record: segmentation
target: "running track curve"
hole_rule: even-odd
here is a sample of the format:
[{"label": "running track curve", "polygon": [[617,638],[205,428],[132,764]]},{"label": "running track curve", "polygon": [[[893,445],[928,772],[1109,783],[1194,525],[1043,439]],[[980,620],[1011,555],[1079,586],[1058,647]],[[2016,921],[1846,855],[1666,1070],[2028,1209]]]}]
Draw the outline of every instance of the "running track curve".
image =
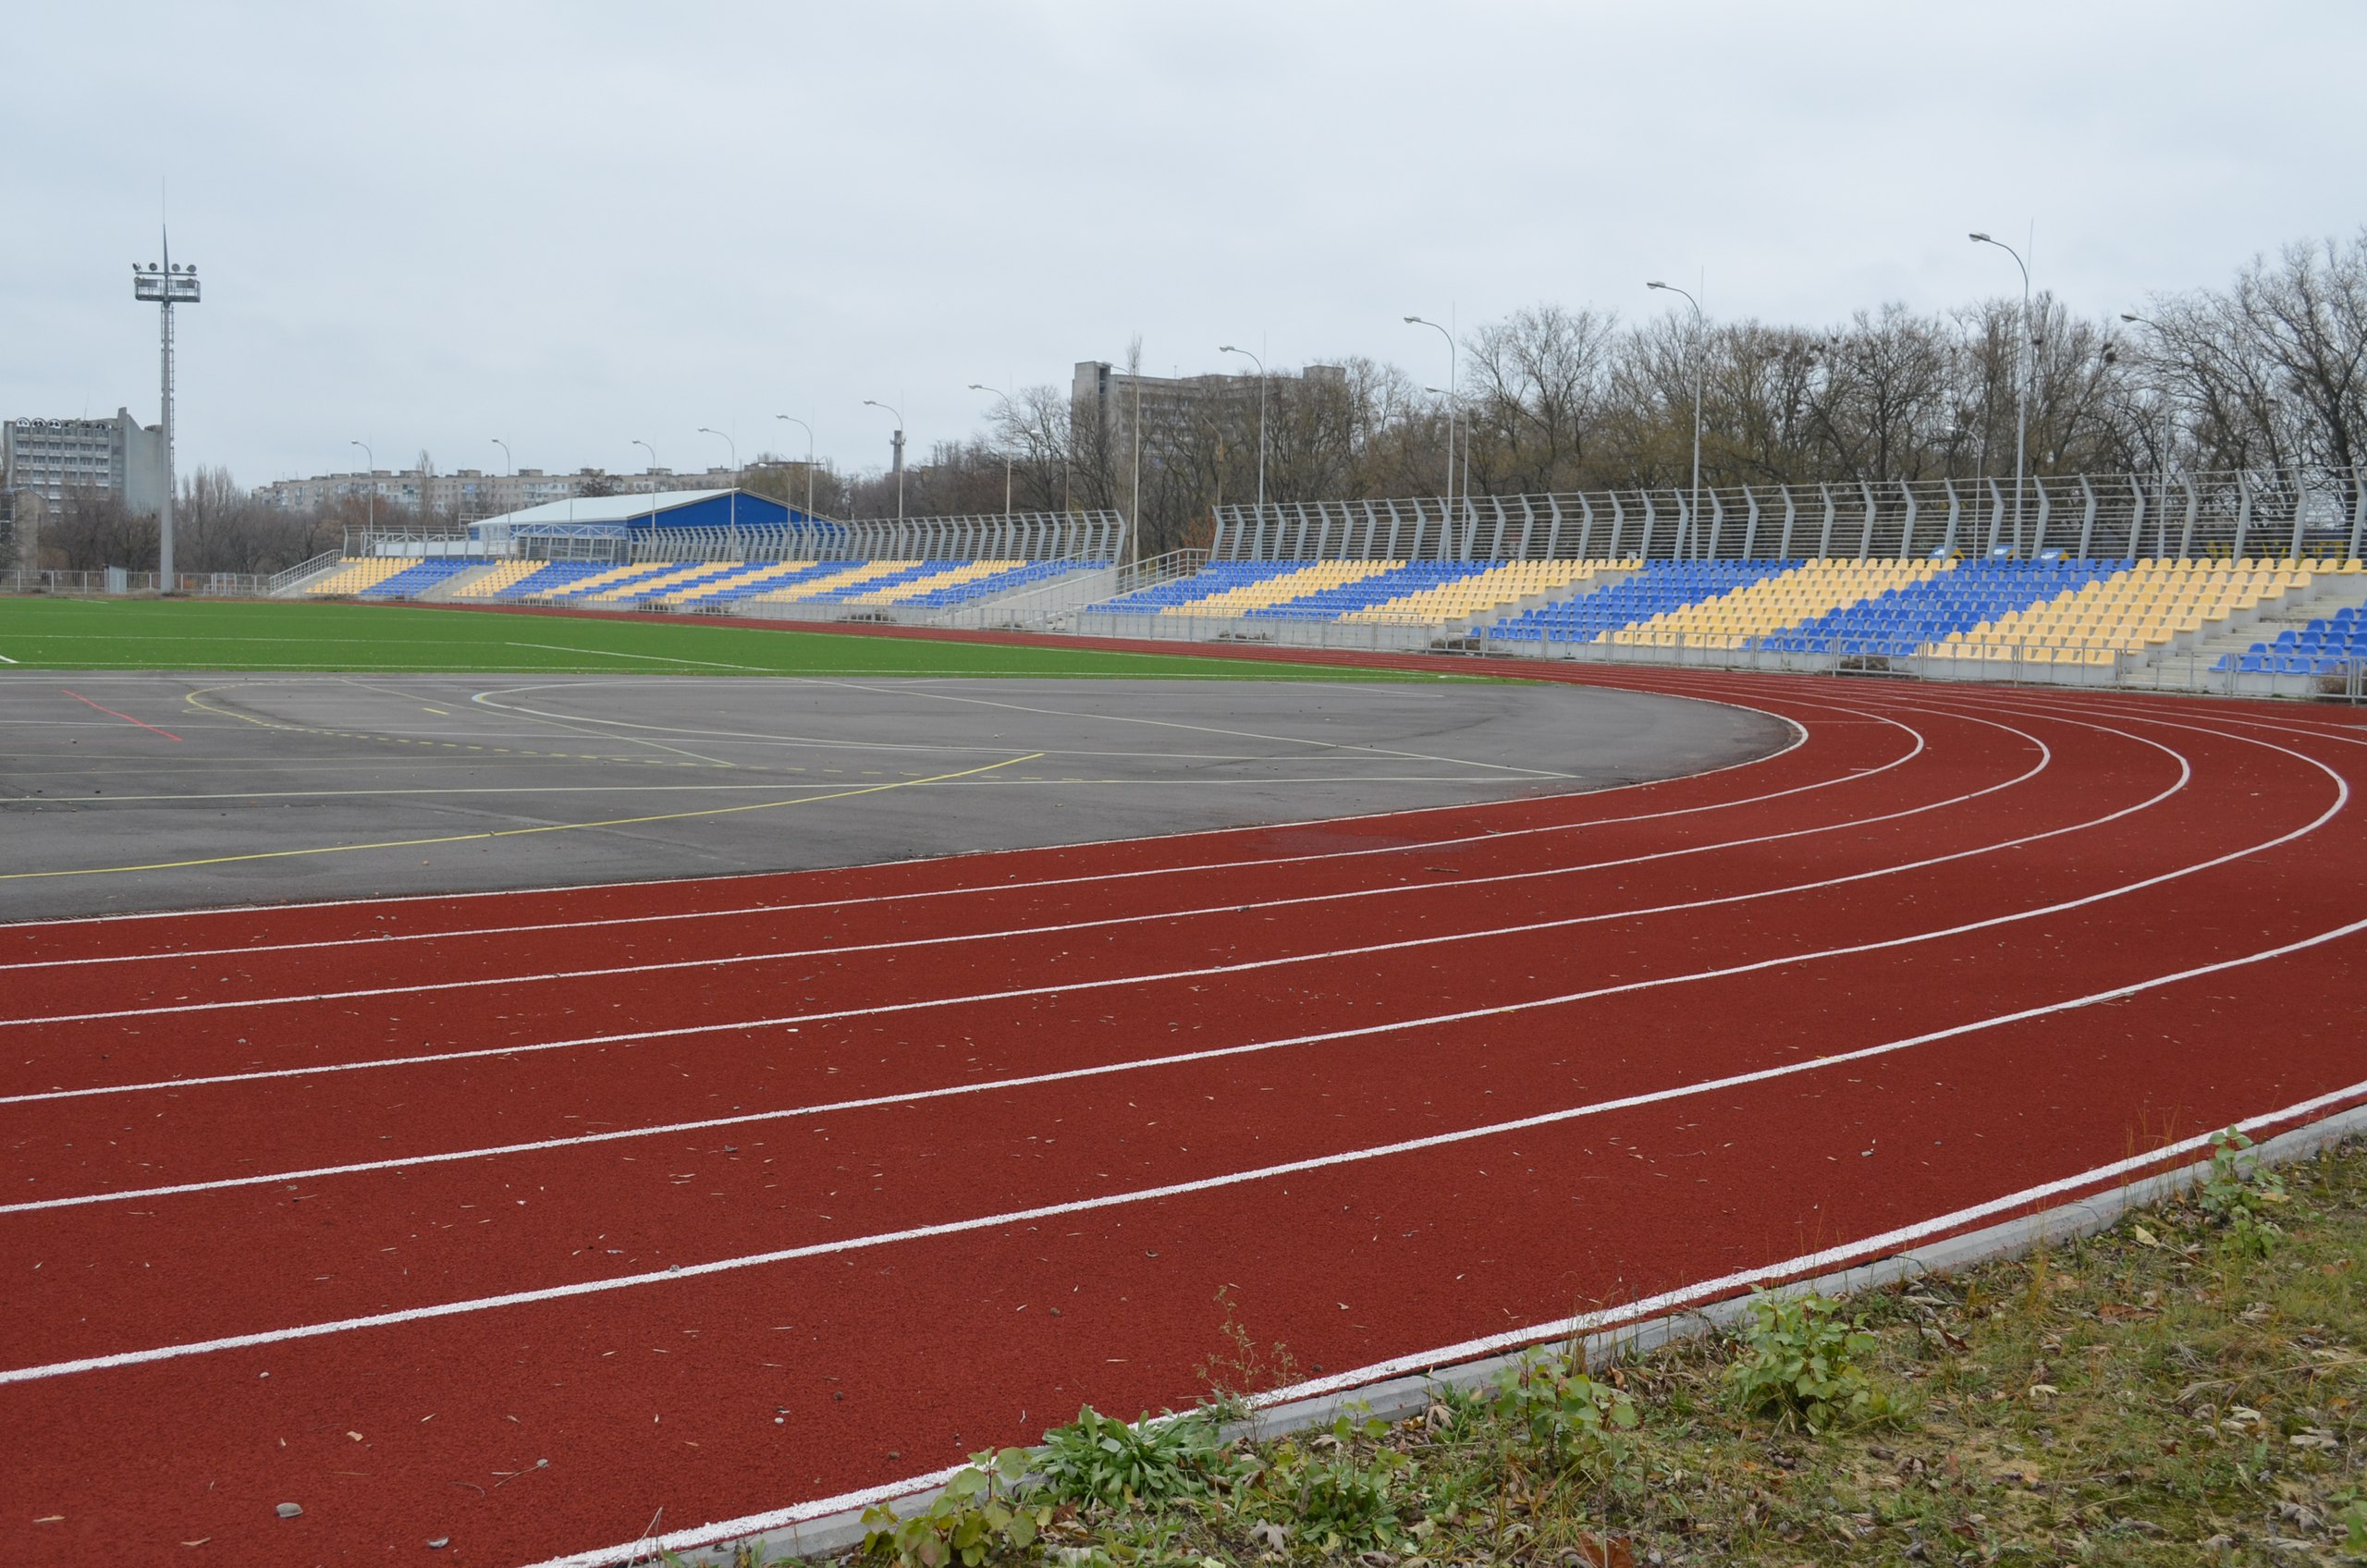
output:
[{"label": "running track curve", "polygon": [[1790,720],[1797,743],[1756,764],[1630,789],[1283,827],[787,876],[0,927],[0,1308],[6,1517],[44,1562],[139,1547],[249,1565],[399,1559],[448,1537],[450,1562],[599,1562],[641,1535],[779,1523],[1038,1433],[1087,1401],[1126,1415],[1189,1400],[1220,1341],[1220,1284],[1257,1340],[1289,1344],[1305,1390],[1339,1387],[1552,1336],[1574,1315],[1657,1312],[1978,1225],[2181,1158],[2217,1125],[2282,1128],[2367,1099],[2361,727],[2319,710],[2109,695],[1583,668],[1547,676],[1742,704]]}]

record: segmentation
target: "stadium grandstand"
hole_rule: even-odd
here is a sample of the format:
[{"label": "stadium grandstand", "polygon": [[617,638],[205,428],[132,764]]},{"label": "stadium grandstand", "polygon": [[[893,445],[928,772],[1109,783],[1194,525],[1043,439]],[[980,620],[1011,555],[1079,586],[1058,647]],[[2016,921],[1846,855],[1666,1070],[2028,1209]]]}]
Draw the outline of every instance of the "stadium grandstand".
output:
[{"label": "stadium grandstand", "polygon": [[273,578],[270,590],[277,596],[749,614],[792,619],[939,621],[1018,599],[1035,618],[1111,595],[1124,523],[1114,512],[1024,513],[847,521],[811,513],[746,491],[694,490],[558,501],[440,532],[376,531],[348,538],[345,548]]},{"label": "stadium grandstand", "polygon": [[1113,512],[860,521],[824,519],[745,492],[701,491],[556,503],[474,524],[464,536],[374,536],[276,585],[288,594],[987,626],[1170,640],[1220,640],[1993,679],[2279,691],[2300,679],[2359,680],[2367,660],[2367,489],[2355,475],[2248,473],[2029,479],[2020,491],[2000,480],[1758,486],[1628,492],[1218,507],[1208,547],[1123,563],[1126,521]]}]

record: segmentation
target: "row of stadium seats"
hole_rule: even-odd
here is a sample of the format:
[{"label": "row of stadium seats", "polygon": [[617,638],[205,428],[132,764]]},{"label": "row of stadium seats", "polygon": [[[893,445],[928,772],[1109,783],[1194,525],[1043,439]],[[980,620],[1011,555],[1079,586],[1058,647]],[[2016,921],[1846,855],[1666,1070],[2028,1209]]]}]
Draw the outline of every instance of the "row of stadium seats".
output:
[{"label": "row of stadium seats", "polygon": [[2308,585],[2312,573],[2301,569],[2257,565],[2233,570],[2202,571],[2150,559],[2101,576],[2067,593],[2005,614],[1956,635],[1932,651],[1944,657],[1977,658],[2004,656],[1993,650],[2074,648],[2116,654],[2158,651],[2180,635],[2194,633],[2239,611],[2253,609]]},{"label": "row of stadium seats", "polygon": [[870,606],[950,606],[1029,587],[1077,570],[1099,570],[1106,564],[1022,559],[742,562],[733,561],[611,563],[470,557],[349,557],[301,590],[310,596],[416,597],[456,576],[484,568],[480,574],[453,589],[448,597],[459,602],[539,602],[617,608],[656,603],[685,606],[719,605],[744,599],[765,602],[809,601]]},{"label": "row of stadium seats", "polygon": [[1417,620],[1430,625],[1474,619],[1530,597],[1560,592],[1610,570],[1634,570],[1641,561],[1415,561],[1381,560],[1292,560],[1210,563],[1194,575],[1129,594],[1094,606],[1098,611],[1217,618],[1366,622]]},{"label": "row of stadium seats", "polygon": [[[1210,563],[1197,573],[1095,606],[1165,616],[1358,622],[1415,621],[1455,633],[1503,613],[1485,635],[1509,641],[1997,660],[2107,663],[2186,646],[2238,614],[2273,612],[2327,573],[2359,574],[2360,563],[2263,559],[1820,560],[1516,561],[1294,560]],[[597,606],[725,606],[740,601],[938,608],[1009,592],[1091,566],[1068,561],[928,560],[608,563],[350,557],[303,589],[308,595],[413,597],[467,572],[453,599]],[[2350,609],[2218,661],[2220,669],[2321,672],[2367,657],[2367,625]]]},{"label": "row of stadium seats", "polygon": [[2347,605],[2329,617],[2313,619],[2301,628],[2283,631],[2271,642],[2255,642],[2247,654],[2223,655],[2213,668],[2222,670],[2236,669],[2243,672],[2321,675],[2342,674],[2367,668],[2367,609]]},{"label": "row of stadium seats", "polygon": [[350,596],[360,594],[393,577],[413,563],[399,557],[344,557],[331,572],[307,585],[303,591],[309,595],[330,596]]},{"label": "row of stadium seats", "polygon": [[1760,643],[1771,652],[1799,653],[1835,650],[1850,654],[1901,656],[1946,642],[1973,628],[2092,582],[2099,569],[2088,563],[2017,560],[1981,560],[1955,564],[1952,569],[1899,585],[1771,633]]},{"label": "row of stadium seats", "polygon": [[[1510,641],[1588,642],[1603,639],[1693,605],[1715,599],[1797,569],[1799,563],[1777,560],[1746,561],[1654,561],[1631,575],[1577,596],[1531,607],[1496,624],[1489,635]],[[1647,633],[1642,645],[1676,645],[1681,634],[1671,629]]]},{"label": "row of stadium seats", "polygon": [[1665,610],[1608,636],[1614,643],[1667,645],[1680,636],[1686,645],[1728,650],[1747,647],[1780,631],[1904,587],[1926,582],[1948,570],[1950,562],[1812,560],[1712,598]]}]

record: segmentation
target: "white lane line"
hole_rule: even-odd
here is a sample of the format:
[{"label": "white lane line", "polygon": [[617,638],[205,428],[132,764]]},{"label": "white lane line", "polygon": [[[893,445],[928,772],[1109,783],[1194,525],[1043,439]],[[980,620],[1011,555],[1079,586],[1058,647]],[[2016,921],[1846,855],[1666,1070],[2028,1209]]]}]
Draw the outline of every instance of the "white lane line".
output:
[{"label": "white lane line", "polygon": [[15,665],[18,662],[6,655],[0,655],[0,664]]},{"label": "white lane line", "polygon": [[[1273,1045],[1314,1044],[1518,1013],[1613,996],[1915,944],[2054,913],[2176,879],[2307,833],[2338,812],[2348,797],[2348,785],[2336,776],[2341,790],[2334,805],[2316,822],[2275,840],[2118,888],[2109,889],[2054,906],[2003,915],[1959,927],[1758,961],[1727,968],[1651,978],[1545,998],[1298,1036]],[[839,1012],[639,1031],[576,1039],[345,1063],[0,1096],[0,1105],[32,1103],[226,1084],[239,1084],[409,1065],[430,1065],[491,1057],[518,1056],[551,1050],[798,1024],[806,1022],[951,1005],[944,1001],[903,1004]],[[2140,741],[2177,757],[2181,768],[2179,779],[2157,797],[2091,821],[2030,836],[2025,842],[2077,831],[2147,809],[2185,787],[2191,771],[2183,756],[2153,742]],[[1091,988],[1108,982],[1082,982],[963,999],[976,1000]],[[1890,872],[1886,870],[1835,879],[1848,882]],[[1258,961],[1233,967],[1257,968],[1285,961]],[[1961,854],[1992,852],[1993,847],[1939,859],[1961,858]],[[1737,901],[1730,897],[1702,903]]]},{"label": "white lane line", "polygon": [[[1163,1200],[1441,1148],[1634,1109],[1784,1079],[2128,997],[2302,951],[2367,929],[2362,919],[2271,949],[1845,1053],[1444,1133],[1145,1188],[631,1274],[0,1371],[0,1386],[494,1310],[695,1279],[761,1267]],[[2360,1094],[2367,1084],[2355,1084],[2274,1114],[2282,1118]],[[2185,1144],[2131,1159],[2155,1163]],[[2198,1147],[2209,1134],[2187,1141]]]},{"label": "white lane line", "polygon": [[[228,904],[198,909],[152,911],[0,924],[0,934],[92,925],[126,925],[138,922],[193,920],[232,915],[249,916],[360,907],[392,907],[423,903],[442,905],[472,900],[563,896],[619,889],[638,890],[683,886],[716,885],[734,878],[710,874],[564,885],[525,889],[510,888],[315,900],[271,904]],[[1385,808],[1377,811],[1191,830],[1179,833],[1075,841],[1027,851],[989,851],[938,857],[947,863],[998,853],[1042,853],[1183,842],[1199,839],[1350,825],[1430,815],[1449,809],[1476,814],[1494,804],[1506,807],[1534,803],[1534,797],[1515,802],[1484,802],[1450,807]],[[1761,755],[1695,773],[1553,797],[1575,803],[1632,791],[1686,784],[1772,763],[1805,747],[1810,740],[1809,729],[1796,718],[1743,703],[1693,692],[1669,692],[1661,694],[1757,715],[1783,724],[1790,734],[1784,745]],[[1440,840],[1431,845],[1397,846],[1392,849],[1164,866],[1099,876],[990,884],[845,901],[849,904],[1059,885],[1067,883],[1337,858],[1353,853],[1399,852],[1515,834],[1475,834],[1468,839]],[[1906,762],[1915,752],[1880,768],[1838,774],[1807,784],[1755,796],[1602,821],[1608,823],[1638,821],[1720,810],[1853,782]],[[1785,697],[1794,706],[1816,711],[1853,713],[1870,722],[1893,723],[1867,711],[1797,697]],[[117,962],[192,956],[195,950],[161,949],[153,953],[67,961],[75,962]],[[632,923],[633,919],[706,918],[708,911],[676,916],[654,915],[585,924]],[[399,937],[369,937],[362,940],[433,939],[449,933],[427,932]],[[1565,830],[1589,825],[1576,823],[1518,832]],[[774,905],[739,913],[760,913],[765,910],[831,906]],[[227,952],[276,949],[232,948],[208,950]],[[755,873],[748,875],[770,877],[796,874]],[[575,923],[558,923],[547,928],[567,928]],[[1612,686],[1606,689],[1626,691],[1634,688]],[[522,926],[504,929],[537,929],[545,927]]]},{"label": "white lane line", "polygon": [[761,667],[720,661],[693,659],[591,648],[525,642],[509,641],[504,645],[595,656],[637,659],[754,671],[771,674],[782,672],[769,667]]},{"label": "white lane line", "polygon": [[[1397,1357],[1249,1396],[1251,1404],[1262,1408],[1424,1373],[1524,1347],[1567,1341],[1728,1298],[1755,1286],[1821,1276],[1846,1266],[1905,1250],[1914,1243],[1972,1227],[1980,1221],[2108,1183],[2207,1147],[2213,1134],[2206,1133],[1861,1239],[1662,1292],[1616,1307],[1582,1313]],[[679,1552],[850,1512],[943,1484],[964,1466],[955,1466],[754,1514],[708,1523],[606,1548],[548,1559],[527,1568],[605,1568],[659,1551]],[[2272,1111],[2240,1119],[2233,1124],[2250,1133],[2331,1111],[2367,1094],[2366,1081]]]},{"label": "white lane line", "polygon": [[[1249,902],[1233,901],[1088,920],[915,938],[558,971],[202,1002],[88,1013],[0,1019],[0,1027],[223,1011],[705,969],[1070,934],[1081,931],[1320,903],[1490,886],[1609,869],[1877,824],[1950,806],[2025,782],[2047,769],[2053,753],[2032,734],[1988,720],[1974,720],[2028,740],[2039,759],[2020,776],[1960,795],[1898,812],[1830,825],[1606,861],[1424,883],[1406,883]],[[1544,927],[1515,926],[1417,938],[1418,945],[1706,906],[1688,904],[1602,913],[1550,923]],[[1858,876],[1761,890],[1712,902],[1737,901],[1829,886]],[[1285,962],[1358,954],[1366,949],[1346,948],[1268,962]],[[1870,875],[1888,875],[1919,867],[1914,863],[1880,868]]]},{"label": "white lane line", "polygon": [[[762,903],[726,908],[283,943],[0,962],[0,971],[146,962],[409,942],[472,939],[484,937],[733,917],[745,915],[829,911],[981,894],[1016,892],[1230,870],[1253,869],[1417,852],[1674,818],[1760,803],[1843,784],[1861,782],[1907,765],[1923,753],[1929,742],[1919,730],[1892,719],[1866,716],[1905,732],[1912,743],[1899,756],[1879,766],[1737,800],[1627,815],[1473,833],[1408,843],[1061,876],[788,903]],[[1391,815],[1425,814],[1444,808],[1426,807],[1408,813],[1392,811],[1361,816],[1264,825],[1268,829],[1282,830],[1366,821]],[[522,897],[588,890],[566,888],[460,894],[453,898]],[[1104,846],[1098,844],[1049,846],[1038,853]],[[1206,832],[1236,833],[1259,831],[1256,827],[1211,829]],[[167,918],[172,911],[150,916],[92,917],[100,919]],[[347,902],[364,904],[410,900],[358,900]],[[337,904],[289,906],[301,909],[332,908]],[[228,911],[178,912],[202,916]],[[56,925],[84,924],[76,920],[47,923]],[[837,875],[866,869],[848,866]],[[650,887],[668,885],[659,882],[630,885]],[[1478,810],[1492,802],[1482,802],[1465,810]],[[1180,839],[1204,836],[1193,833],[1173,836]],[[1147,840],[1111,840],[1109,845]]]}]

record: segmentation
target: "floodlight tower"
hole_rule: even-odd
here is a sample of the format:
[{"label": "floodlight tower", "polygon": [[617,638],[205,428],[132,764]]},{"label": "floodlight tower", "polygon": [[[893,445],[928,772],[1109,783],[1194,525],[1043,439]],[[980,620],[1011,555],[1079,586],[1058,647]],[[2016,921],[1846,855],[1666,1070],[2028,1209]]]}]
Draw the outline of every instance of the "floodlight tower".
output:
[{"label": "floodlight tower", "polygon": [[161,380],[161,434],[164,462],[164,484],[159,518],[160,528],[159,592],[171,594],[176,584],[174,556],[174,506],[175,496],[173,403],[174,388],[174,346],[173,308],[176,303],[194,303],[200,300],[200,287],[193,265],[170,263],[168,233],[162,239],[164,262],[141,267],[134,263],[135,300],[160,304]]}]

